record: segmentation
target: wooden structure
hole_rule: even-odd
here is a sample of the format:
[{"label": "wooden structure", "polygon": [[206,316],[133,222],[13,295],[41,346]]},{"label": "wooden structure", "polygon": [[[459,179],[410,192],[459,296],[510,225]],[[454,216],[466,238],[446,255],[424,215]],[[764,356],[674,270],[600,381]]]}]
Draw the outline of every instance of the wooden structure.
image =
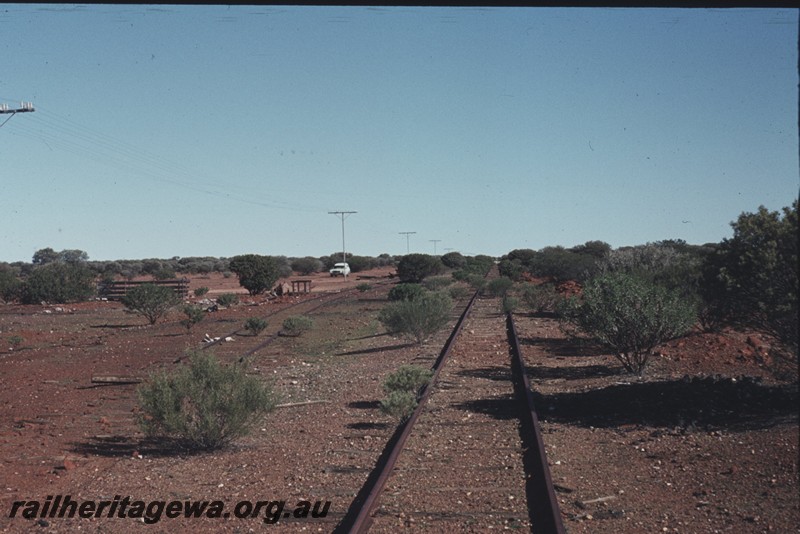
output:
[{"label": "wooden structure", "polygon": [[189,280],[185,278],[180,279],[161,280],[143,281],[118,281],[106,282],[99,284],[98,289],[99,296],[112,300],[121,300],[127,293],[132,288],[146,284],[151,284],[159,286],[169,287],[182,299],[188,297],[189,289]]},{"label": "wooden structure", "polygon": [[291,281],[292,288],[291,290],[292,294],[303,293],[309,293],[311,289],[311,285],[312,281],[309,279],[300,279]]}]

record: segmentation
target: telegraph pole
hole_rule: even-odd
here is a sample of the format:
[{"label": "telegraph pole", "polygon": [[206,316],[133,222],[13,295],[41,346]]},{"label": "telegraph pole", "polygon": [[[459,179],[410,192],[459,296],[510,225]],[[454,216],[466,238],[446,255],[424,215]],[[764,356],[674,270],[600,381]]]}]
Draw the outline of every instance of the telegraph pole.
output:
[{"label": "telegraph pole", "polygon": [[[333,211],[327,213],[336,215],[340,217],[342,222],[342,231],[343,253],[343,262],[347,262],[346,261],[345,234],[344,221],[347,216],[351,214],[358,213],[355,211]],[[346,281],[347,276],[345,273],[344,277]]]},{"label": "telegraph pole", "polygon": [[441,241],[442,240],[436,239],[434,240],[428,240],[434,243],[434,255],[438,254],[437,253],[437,243]]},{"label": "telegraph pole", "polygon": [[404,235],[406,235],[407,243],[407,254],[411,253],[410,252],[409,237],[409,235],[414,234],[416,234],[416,232],[399,232],[399,234]]},{"label": "telegraph pole", "polygon": [[0,124],[0,128],[17,113],[35,112],[32,102],[21,102],[21,106],[18,108],[11,108],[6,104],[0,105],[0,114],[11,114],[8,118]]}]

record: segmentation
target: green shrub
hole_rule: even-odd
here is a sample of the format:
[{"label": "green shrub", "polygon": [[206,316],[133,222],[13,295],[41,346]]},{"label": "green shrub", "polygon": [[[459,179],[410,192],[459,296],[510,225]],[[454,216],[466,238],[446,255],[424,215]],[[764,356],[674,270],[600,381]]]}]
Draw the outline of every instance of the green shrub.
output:
[{"label": "green shrub", "polygon": [[413,300],[425,294],[425,289],[420,284],[414,283],[400,283],[391,288],[388,294],[388,299],[391,301],[396,301]]},{"label": "green shrub", "polygon": [[486,286],[487,282],[484,276],[474,273],[468,273],[465,278],[464,281],[468,283],[474,290],[478,291],[482,291],[485,286]]},{"label": "green shrub", "polygon": [[183,305],[182,311],[186,317],[181,322],[186,328],[188,333],[193,327],[193,326],[202,321],[205,317],[205,311],[200,307],[189,304]]},{"label": "green shrub", "polygon": [[423,287],[431,291],[438,291],[443,289],[447,287],[453,283],[453,279],[452,276],[433,276],[425,279],[422,283]]},{"label": "green shrub", "polygon": [[444,293],[428,293],[412,300],[399,301],[391,303],[382,309],[378,317],[379,321],[385,326],[390,333],[407,335],[415,339],[417,343],[421,343],[448,323],[452,306],[452,300]]},{"label": "green shrub", "polygon": [[702,292],[707,305],[734,325],[753,329],[774,337],[784,349],[784,355],[796,364],[798,351],[798,286],[799,282],[798,261],[798,201],[794,200],[792,207],[784,207],[782,212],[770,211],[761,206],[756,213],[744,213],[733,223],[734,237],[722,241],[718,250],[707,258],[704,268]]},{"label": "green shrub", "polygon": [[271,388],[261,383],[257,378],[247,375],[243,367],[233,365],[223,366],[211,353],[198,351],[192,355],[189,364],[171,374],[165,373],[156,375],[138,389],[139,402],[142,412],[138,420],[141,429],[149,436],[160,436],[179,439],[192,448],[206,450],[218,449],[238,438],[247,434],[260,417],[274,409],[277,399]]},{"label": "green shrub", "polygon": [[12,335],[7,338],[9,344],[11,349],[15,349],[19,346],[25,341],[23,337],[18,335]]},{"label": "green shrub", "polygon": [[557,303],[564,299],[556,290],[554,284],[543,284],[539,285],[531,284],[524,284],[522,292],[522,299],[528,309],[535,313],[556,312]]},{"label": "green shrub", "polygon": [[51,262],[38,267],[34,268],[19,290],[23,303],[30,304],[42,302],[63,303],[87,300],[96,293],[94,274],[88,266],[82,263]]},{"label": "green shrub", "polygon": [[414,393],[416,395],[424,385],[428,384],[433,374],[431,370],[420,366],[412,365],[403,365],[395,372],[387,376],[383,383],[384,392],[388,394],[394,391],[406,391]]},{"label": "green shrub", "polygon": [[515,312],[519,305],[519,299],[516,297],[510,295],[506,295],[502,297],[501,308],[502,312],[506,314]]},{"label": "green shrub", "polygon": [[401,258],[397,266],[397,270],[398,276],[402,282],[413,282],[418,283],[427,277],[441,273],[444,269],[444,265],[438,257],[425,254],[407,254]]},{"label": "green shrub", "polygon": [[201,297],[207,294],[210,288],[206,287],[199,287],[194,290],[194,293],[195,297]]},{"label": "green shrub", "polygon": [[487,282],[484,290],[494,297],[504,297],[511,288],[513,284],[512,280],[507,277],[499,277]]},{"label": "green shrub", "polygon": [[244,328],[249,331],[255,336],[256,336],[264,330],[265,330],[268,325],[267,321],[264,319],[256,317],[249,317],[244,324]]},{"label": "green shrub", "polygon": [[312,257],[306,257],[302,258],[295,258],[290,263],[292,270],[303,275],[309,275],[313,273],[321,271],[324,267],[323,263],[319,259]]},{"label": "green shrub", "polygon": [[7,302],[16,300],[20,297],[20,293],[22,286],[22,282],[21,282],[12,268],[4,265],[0,265],[0,301]]},{"label": "green shrub", "polygon": [[382,411],[403,421],[411,415],[417,406],[418,396],[422,387],[429,383],[434,371],[419,366],[409,365],[403,365],[395,372],[387,376],[382,386],[387,396],[381,403]]},{"label": "green shrub", "polygon": [[291,275],[291,269],[286,261],[278,262],[275,258],[253,254],[234,256],[229,263],[229,268],[238,276],[240,285],[246,289],[252,295],[257,295],[262,293],[271,289],[280,276],[282,263],[286,263],[286,267]]},{"label": "green shrub", "polygon": [[678,292],[669,290],[659,285],[622,273],[615,273],[596,277],[584,286],[582,303],[572,298],[565,314],[565,319],[588,335],[592,339],[610,349],[628,372],[642,375],[652,351],[657,345],[686,333],[696,322],[695,309],[691,303],[682,298]]},{"label": "green shrub", "polygon": [[153,284],[143,284],[130,289],[122,300],[125,307],[145,317],[151,325],[155,323],[172,308],[177,305],[180,301],[179,297],[170,288]]},{"label": "green shrub", "polygon": [[231,293],[225,293],[220,295],[216,299],[216,301],[219,306],[226,307],[230,307],[234,305],[239,303],[239,298],[237,294]]},{"label": "green shrub", "polygon": [[466,298],[470,295],[470,290],[462,285],[456,285],[449,288],[448,293],[453,300],[458,300]]},{"label": "green shrub", "polygon": [[358,285],[357,284],[356,288],[358,291],[363,292],[369,291],[373,287],[369,284],[367,283],[363,283]]},{"label": "green shrub", "polygon": [[282,324],[282,334],[288,336],[296,337],[312,329],[314,324],[312,318],[305,316],[291,316],[284,320]]},{"label": "green shrub", "polygon": [[234,274],[234,273],[228,270],[224,270],[222,273],[223,277],[227,279],[232,277]]},{"label": "green shrub", "polygon": [[441,256],[441,262],[447,267],[453,269],[461,269],[467,265],[467,259],[463,255],[458,252],[450,252]]},{"label": "green shrub", "polygon": [[153,278],[156,280],[168,280],[175,279],[177,275],[175,271],[171,268],[165,266],[152,273]]},{"label": "green shrub", "polygon": [[381,411],[386,414],[396,418],[402,422],[406,420],[412,415],[418,404],[417,395],[407,391],[392,391],[385,399],[381,400],[380,405]]}]

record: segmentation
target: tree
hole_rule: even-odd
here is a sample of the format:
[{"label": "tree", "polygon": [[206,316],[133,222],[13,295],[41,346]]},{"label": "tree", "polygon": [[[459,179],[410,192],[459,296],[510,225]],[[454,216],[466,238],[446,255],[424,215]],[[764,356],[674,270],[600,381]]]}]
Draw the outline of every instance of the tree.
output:
[{"label": "tree", "polygon": [[20,289],[22,301],[27,304],[43,302],[64,303],[86,300],[94,294],[96,289],[94,274],[90,268],[83,264],[70,264],[58,262],[49,262],[34,268],[25,281]]},{"label": "tree", "polygon": [[323,263],[319,259],[312,257],[305,257],[303,258],[296,258],[291,261],[291,268],[295,271],[303,275],[309,275],[313,273],[321,271],[323,268]]},{"label": "tree", "polygon": [[448,323],[452,306],[452,300],[444,293],[427,293],[411,300],[403,300],[391,303],[382,309],[378,317],[379,321],[385,326],[390,333],[407,335],[415,339],[417,343],[421,343]]},{"label": "tree", "polygon": [[794,200],[792,207],[784,207],[782,212],[768,210],[761,205],[756,213],[742,213],[732,225],[735,234],[732,238],[723,240],[718,249],[710,255],[705,264],[702,290],[704,298],[723,312],[733,324],[754,329],[774,337],[796,361],[798,346],[798,201]]},{"label": "tree", "polygon": [[205,318],[205,311],[201,307],[191,304],[187,304],[183,306],[182,310],[186,317],[180,322],[187,328],[187,335],[194,326]]},{"label": "tree", "polygon": [[642,375],[652,350],[661,343],[685,334],[695,324],[696,318],[693,304],[683,299],[678,292],[669,290],[662,286],[624,273],[612,273],[599,276],[589,281],[583,291],[583,301],[572,300],[565,313],[565,319],[597,342],[610,349],[628,372]]},{"label": "tree", "polygon": [[466,265],[467,261],[465,257],[461,253],[453,251],[454,252],[449,252],[441,256],[441,262],[447,267],[453,269],[461,269]]},{"label": "tree", "polygon": [[41,249],[35,252],[32,259],[32,263],[35,265],[43,265],[57,261],[59,257],[58,253],[52,248],[48,247],[48,248]]},{"label": "tree", "polygon": [[280,266],[272,257],[253,254],[234,256],[230,261],[229,266],[230,270],[236,274],[239,279],[240,285],[246,289],[252,295],[257,295],[270,290],[278,279],[280,274]]},{"label": "tree", "polygon": [[65,249],[58,253],[58,260],[68,263],[77,263],[84,262],[88,261],[89,257],[85,251],[77,249]]},{"label": "tree", "polygon": [[180,300],[173,290],[167,287],[150,284],[144,284],[130,289],[122,300],[123,304],[129,309],[145,317],[152,326],[155,323],[172,308],[178,304]]},{"label": "tree", "polygon": [[400,260],[397,267],[398,276],[402,282],[421,282],[425,277],[442,273],[444,269],[444,265],[438,257],[425,254],[414,253],[403,256]]}]

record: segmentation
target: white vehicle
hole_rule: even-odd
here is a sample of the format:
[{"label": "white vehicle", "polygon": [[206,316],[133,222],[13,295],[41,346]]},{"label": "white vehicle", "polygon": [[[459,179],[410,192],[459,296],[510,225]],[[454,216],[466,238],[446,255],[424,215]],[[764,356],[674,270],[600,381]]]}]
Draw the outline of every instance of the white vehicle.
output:
[{"label": "white vehicle", "polygon": [[333,268],[329,271],[331,276],[346,276],[350,274],[350,268],[348,263],[336,263]]}]

